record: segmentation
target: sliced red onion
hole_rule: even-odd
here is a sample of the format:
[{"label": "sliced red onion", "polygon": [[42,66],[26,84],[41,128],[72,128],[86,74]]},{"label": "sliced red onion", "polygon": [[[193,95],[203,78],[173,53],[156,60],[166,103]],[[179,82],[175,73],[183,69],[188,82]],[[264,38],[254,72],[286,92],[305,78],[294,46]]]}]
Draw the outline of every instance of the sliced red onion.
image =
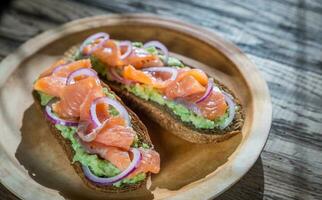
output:
[{"label": "sliced red onion", "polygon": [[118,74],[118,71],[117,73],[114,67],[110,67],[112,68],[109,68],[109,71],[112,79],[120,83],[127,85],[135,83],[135,81],[125,79]]},{"label": "sliced red onion", "polygon": [[147,50],[140,48],[136,48],[135,46],[134,50],[135,54],[136,55],[140,57],[144,57],[149,55],[150,53],[146,51]]},{"label": "sliced red onion", "polygon": [[102,40],[98,43],[100,44],[95,45],[88,54],[85,55],[87,56],[89,55],[97,49],[101,47],[108,39],[109,41],[109,36],[108,34],[103,32],[99,32],[99,33],[94,34],[90,36],[86,39],[85,40],[80,47],[80,52],[83,53],[83,50],[85,46],[91,43],[97,39],[102,38]]},{"label": "sliced red onion", "polygon": [[87,56],[91,55],[94,51],[100,48],[105,44],[108,39],[109,41],[109,38],[103,38],[100,42],[91,49],[86,55]]},{"label": "sliced red onion", "polygon": [[87,128],[89,124],[88,122],[80,122],[77,128],[77,134],[82,140],[86,142],[90,142],[94,140],[99,132],[100,128],[101,129],[100,127],[93,129],[90,133],[86,134]]},{"label": "sliced red onion", "polygon": [[46,117],[54,124],[58,124],[66,126],[73,126],[77,127],[78,126],[78,122],[74,121],[66,120],[62,119],[55,115],[52,111],[51,105],[53,104],[53,101],[51,101],[46,105],[45,109]]},{"label": "sliced red onion", "polygon": [[205,92],[204,95],[197,100],[196,99],[195,103],[199,103],[203,101],[209,97],[212,91],[214,86],[214,82],[213,78],[209,78],[208,81],[207,87]]},{"label": "sliced red onion", "polygon": [[88,166],[86,166],[82,165],[83,170],[86,177],[91,181],[95,183],[97,183],[101,185],[110,185],[119,181],[126,177],[130,174],[139,166],[141,159],[141,154],[139,150],[135,148],[131,148],[130,150],[133,154],[133,158],[130,164],[127,169],[126,169],[119,174],[113,177],[107,178],[98,177],[92,173]]},{"label": "sliced red onion", "polygon": [[108,97],[99,97],[93,101],[90,108],[90,113],[91,119],[94,123],[96,128],[97,127],[101,127],[102,125],[97,116],[96,109],[97,104],[104,103],[112,106],[118,111],[120,116],[125,119],[127,127],[131,125],[129,115],[127,111],[122,104],[115,100]]},{"label": "sliced red onion", "polygon": [[[78,69],[69,74],[67,78],[66,85],[69,85],[75,83],[74,79],[75,77],[83,75],[89,77],[89,76],[96,77],[97,77],[97,72],[90,68],[82,68]],[[97,79],[98,81],[98,78]]]},{"label": "sliced red onion", "polygon": [[186,104],[186,107],[190,110],[196,114],[200,116],[202,116],[202,112],[201,111],[197,106],[196,104],[192,103],[190,104]]},{"label": "sliced red onion", "polygon": [[229,111],[228,116],[228,117],[223,124],[220,125],[220,129],[225,129],[233,120],[235,116],[235,106],[236,106],[233,100],[231,95],[225,92],[222,92],[224,96],[225,100],[226,101],[228,105],[228,110],[229,108],[228,113]]},{"label": "sliced red onion", "polygon": [[127,48],[126,52],[122,55],[120,57],[121,60],[125,59],[127,57],[131,54],[132,50],[132,43],[129,41],[121,41],[119,44],[119,46],[126,46]]},{"label": "sliced red onion", "polygon": [[142,48],[155,47],[161,50],[164,56],[165,56],[164,59],[164,63],[167,63],[168,61],[169,54],[168,50],[165,45],[164,46],[161,42],[157,41],[150,41],[146,43],[142,46],[144,47]]},{"label": "sliced red onion", "polygon": [[175,81],[173,80],[176,80],[178,74],[178,70],[176,68],[168,67],[150,67],[148,68],[144,68],[143,71],[154,72],[164,72],[171,73],[171,77],[167,80]]},{"label": "sliced red onion", "polygon": [[67,65],[71,63],[72,62],[67,62],[63,64],[57,66],[53,69],[51,74],[53,74],[59,71]]},{"label": "sliced red onion", "polygon": [[201,111],[197,106],[195,103],[187,101],[183,98],[178,98],[174,101],[176,102],[183,105],[191,111],[200,116],[202,116],[202,112]]}]

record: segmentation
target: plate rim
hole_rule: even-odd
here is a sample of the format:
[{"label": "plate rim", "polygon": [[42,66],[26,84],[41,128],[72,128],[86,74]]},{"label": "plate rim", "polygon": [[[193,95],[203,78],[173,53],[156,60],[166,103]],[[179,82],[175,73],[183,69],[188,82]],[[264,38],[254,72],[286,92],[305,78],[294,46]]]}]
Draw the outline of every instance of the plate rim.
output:
[{"label": "plate rim", "polygon": [[[179,193],[175,196],[170,196],[170,198],[177,199],[182,199],[188,194],[192,197],[196,195],[196,193],[201,197],[209,199],[219,195],[228,189],[242,178],[249,170],[253,166],[260,155],[267,141],[272,120],[272,106],[271,99],[268,87],[260,72],[252,61],[237,47],[231,42],[217,35],[214,31],[207,28],[194,25],[188,23],[171,17],[161,17],[156,15],[143,13],[137,13],[133,14],[111,14],[94,16],[77,19],[46,31],[30,39],[24,43],[16,50],[4,58],[0,64],[0,90],[6,81],[18,67],[21,63],[21,61],[31,56],[43,47],[63,36],[99,27],[97,22],[101,22],[104,19],[112,22],[113,19],[130,20],[138,21],[141,19],[145,19],[144,23],[151,24],[162,26],[162,22],[170,23],[171,26],[188,31],[190,36],[198,39],[202,41],[206,39],[211,42],[211,46],[215,47],[232,62],[237,66],[237,63],[239,66],[241,59],[247,62],[240,68],[235,67],[241,74],[245,75],[247,71],[252,71],[252,75],[260,82],[256,84],[265,98],[259,100],[264,101],[266,117],[259,116],[266,125],[261,127],[262,137],[260,144],[257,143],[257,153],[252,154],[248,158],[252,164],[241,168],[241,172],[236,176],[238,177],[228,181],[222,189],[216,189],[220,191],[214,194],[215,189],[207,187],[206,183],[209,183],[210,179],[200,184],[199,193],[196,192],[195,188],[191,188],[185,191],[183,197],[183,192]],[[12,193],[22,199],[24,194],[21,194],[17,192],[4,181],[0,178],[0,182]],[[225,49],[237,54],[238,56],[232,58],[220,49]],[[84,27],[80,27],[79,24],[87,24],[94,21],[94,24]],[[236,161],[238,155],[234,155],[234,157],[230,165],[233,165],[233,161]],[[255,89],[250,83],[245,80],[249,88]],[[252,101],[255,102],[259,101],[252,97]],[[0,151],[0,155],[7,153],[3,151]],[[113,25],[106,22],[104,25]],[[245,143],[242,147],[238,146],[240,148],[247,146]],[[0,168],[0,174],[3,169],[4,168]],[[36,46],[34,41],[38,41]],[[239,149],[239,155],[242,149]],[[18,55],[20,59],[16,59]],[[249,142],[248,140],[244,142]]]}]

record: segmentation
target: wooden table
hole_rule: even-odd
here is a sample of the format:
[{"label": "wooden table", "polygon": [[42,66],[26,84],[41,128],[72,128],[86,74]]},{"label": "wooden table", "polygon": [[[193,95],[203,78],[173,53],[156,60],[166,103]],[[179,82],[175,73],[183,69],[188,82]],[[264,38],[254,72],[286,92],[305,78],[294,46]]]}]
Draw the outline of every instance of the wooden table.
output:
[{"label": "wooden table", "polygon": [[[221,36],[233,42],[242,49],[259,68],[268,83],[273,103],[273,120],[269,138],[264,150],[254,166],[238,183],[218,198],[223,200],[274,199],[322,199],[322,35],[322,1],[316,0],[307,1],[303,0],[268,0],[264,1],[253,0],[213,1],[209,0],[199,1],[195,0],[159,1],[121,0],[70,1],[56,0],[16,0],[2,15],[0,21],[0,60],[13,51],[26,40],[44,31],[69,21],[88,16],[112,13],[147,12],[176,18],[214,30]],[[18,199],[1,185],[0,186],[0,199]]]}]

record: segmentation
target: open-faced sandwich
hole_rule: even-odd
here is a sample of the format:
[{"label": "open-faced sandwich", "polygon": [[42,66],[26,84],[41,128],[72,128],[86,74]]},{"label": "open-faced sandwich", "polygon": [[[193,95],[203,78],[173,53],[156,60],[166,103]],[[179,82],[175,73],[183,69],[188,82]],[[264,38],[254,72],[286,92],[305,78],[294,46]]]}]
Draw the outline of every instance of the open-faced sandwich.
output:
[{"label": "open-faced sandwich", "polygon": [[145,183],[150,173],[158,173],[160,169],[160,158],[158,153],[154,149],[147,132],[147,129],[134,113],[124,105],[120,99],[111,91],[109,87],[99,80],[97,73],[93,70],[89,59],[84,59],[73,62],[63,59],[55,63],[40,75],[38,79],[34,82],[34,89],[33,94],[37,105],[43,112],[52,132],[59,141],[65,150],[74,168],[86,184],[93,189],[108,192],[122,192],[136,189]]},{"label": "open-faced sandwich", "polygon": [[200,143],[219,142],[241,132],[243,124],[243,116],[242,107],[236,97],[229,89],[212,77],[209,77],[204,71],[186,65],[178,59],[169,56],[167,48],[161,43],[157,41],[151,41],[144,44],[139,42],[121,41],[110,39],[108,34],[103,32],[92,35],[88,38],[78,47],[71,48],[68,53],[69,57],[77,60],[87,58],[91,60],[93,67],[99,74],[109,85],[128,105],[134,109],[142,111],[156,122],[176,135],[191,142]]}]

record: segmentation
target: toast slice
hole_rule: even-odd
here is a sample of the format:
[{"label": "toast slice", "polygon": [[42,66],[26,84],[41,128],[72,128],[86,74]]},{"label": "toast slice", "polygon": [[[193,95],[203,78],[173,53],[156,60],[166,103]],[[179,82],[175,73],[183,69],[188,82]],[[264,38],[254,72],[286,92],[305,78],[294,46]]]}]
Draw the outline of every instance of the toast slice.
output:
[{"label": "toast slice", "polygon": [[[240,109],[236,112],[235,117],[233,121],[228,127],[223,130],[215,130],[211,129],[211,130],[196,129],[193,125],[189,123],[185,123],[180,120],[178,116],[174,115],[166,106],[161,106],[158,104],[151,101],[147,101],[138,97],[124,89],[117,83],[111,82],[107,82],[112,89],[114,91],[135,111],[143,112],[144,113],[155,122],[175,135],[179,137],[192,143],[207,143],[220,142],[225,140],[239,133],[241,133],[241,129],[243,125],[243,116],[242,109]],[[241,108],[241,106],[235,99],[235,103]]]},{"label": "toast slice", "polygon": [[[195,127],[190,123],[182,122],[179,117],[175,115],[172,111],[165,106],[162,106],[154,102],[145,100],[131,93],[123,88],[121,84],[107,80],[106,77],[101,77],[101,80],[105,81],[111,88],[114,92],[122,98],[127,105],[131,107],[134,111],[141,112],[145,114],[155,122],[175,135],[179,137],[192,143],[211,143],[220,142],[225,140],[239,133],[241,133],[244,122],[244,117],[243,110],[242,106],[239,101],[233,93],[224,85],[214,78],[215,82],[219,88],[232,96],[235,103],[239,108],[236,112],[233,121],[229,126],[222,130],[220,129],[199,129]],[[75,45],[65,52],[65,58],[73,59],[78,49],[79,45]]]},{"label": "toast slice", "polygon": [[[73,163],[73,158],[75,154],[74,150],[72,149],[71,142],[63,137],[61,133],[45,116],[45,107],[41,105],[40,101],[40,97],[37,91],[34,90],[32,93],[35,101],[36,106],[43,114],[50,129],[50,131],[55,137],[58,141],[61,146],[65,151],[68,158],[72,166],[76,172],[80,177],[85,184],[90,188],[98,191],[110,193],[118,193],[130,191],[135,190],[146,184],[147,180],[151,173],[146,174],[145,180],[139,182],[135,184],[124,185],[120,187],[116,187],[112,185],[105,186],[92,182],[86,178],[83,172],[81,164],[78,161]],[[114,94],[116,98],[127,110],[131,118],[132,128],[137,134],[140,143],[142,142],[148,145],[153,148],[153,145],[148,134],[147,128],[145,126],[140,120],[136,114],[127,107],[125,105],[122,101],[107,85],[102,82],[102,86],[109,89],[110,93]]]}]

